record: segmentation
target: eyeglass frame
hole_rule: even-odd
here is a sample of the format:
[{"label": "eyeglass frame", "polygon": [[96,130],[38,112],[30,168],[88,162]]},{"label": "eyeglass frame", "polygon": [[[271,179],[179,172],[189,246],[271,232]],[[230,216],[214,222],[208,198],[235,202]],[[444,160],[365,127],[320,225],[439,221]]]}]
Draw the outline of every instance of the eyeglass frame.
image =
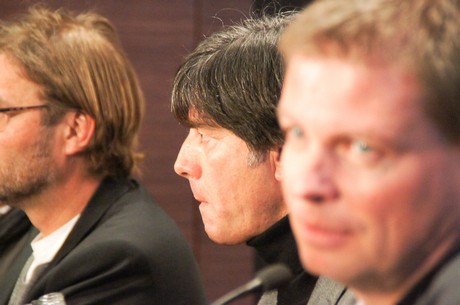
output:
[{"label": "eyeglass frame", "polygon": [[[35,109],[40,109],[47,108],[50,106],[46,104],[42,104],[40,105],[26,106],[20,107],[16,107],[0,108],[0,114],[5,113],[7,118],[6,121],[7,124],[8,123],[9,115],[8,117],[7,113],[12,112],[18,112]],[[2,129],[7,126],[5,125],[6,126],[2,127],[0,124],[0,132],[4,130]]]}]

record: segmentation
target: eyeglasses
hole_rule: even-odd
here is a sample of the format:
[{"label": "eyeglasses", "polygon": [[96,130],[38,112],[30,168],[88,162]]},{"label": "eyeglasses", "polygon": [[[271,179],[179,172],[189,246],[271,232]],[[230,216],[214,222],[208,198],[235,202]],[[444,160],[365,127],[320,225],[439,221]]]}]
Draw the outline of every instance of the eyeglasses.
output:
[{"label": "eyeglasses", "polygon": [[6,127],[10,117],[11,116],[7,113],[14,112],[20,112],[28,110],[39,109],[47,108],[49,106],[47,105],[36,105],[34,106],[17,107],[5,108],[0,108],[0,132],[4,130]]}]

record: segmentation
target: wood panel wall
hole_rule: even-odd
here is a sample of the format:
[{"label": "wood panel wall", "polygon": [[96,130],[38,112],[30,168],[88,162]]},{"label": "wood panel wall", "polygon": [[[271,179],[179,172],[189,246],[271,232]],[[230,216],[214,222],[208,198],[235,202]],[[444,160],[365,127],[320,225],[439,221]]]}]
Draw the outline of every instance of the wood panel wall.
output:
[{"label": "wood panel wall", "polygon": [[[248,0],[91,0],[49,0],[35,1],[1,0],[0,5],[0,18],[5,18],[24,11],[29,6],[39,2],[53,8],[66,7],[77,11],[93,10],[109,18],[118,29],[122,43],[138,74],[146,97],[146,116],[142,126],[140,144],[146,156],[141,180],[151,193],[178,224],[193,248],[196,257],[199,263],[209,300],[213,300],[251,278],[253,271],[253,253],[246,246],[228,247],[215,245],[209,240],[204,232],[197,207],[186,180],[177,176],[173,170],[173,164],[181,143],[186,134],[186,130],[177,124],[170,113],[169,103],[172,80],[176,70],[186,54],[193,50],[197,43],[205,35],[221,28],[222,22],[227,24],[245,17],[249,13],[252,1]],[[252,298],[247,298],[238,304],[253,304]]]}]

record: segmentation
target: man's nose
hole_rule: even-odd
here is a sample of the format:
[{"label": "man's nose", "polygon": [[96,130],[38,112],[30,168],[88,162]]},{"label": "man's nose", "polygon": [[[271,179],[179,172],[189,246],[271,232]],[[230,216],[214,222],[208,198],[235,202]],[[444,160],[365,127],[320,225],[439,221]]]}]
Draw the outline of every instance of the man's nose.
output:
[{"label": "man's nose", "polygon": [[174,165],[174,169],[177,174],[185,178],[190,179],[198,179],[201,175],[201,169],[198,162],[198,158],[196,150],[190,142],[189,137],[187,137],[182,145],[180,150],[178,154]]},{"label": "man's nose", "polygon": [[298,156],[296,163],[292,170],[297,171],[296,179],[290,179],[291,187],[293,191],[306,200],[312,203],[322,203],[337,198],[339,192],[336,180],[337,168],[334,156],[320,149],[316,149],[309,152],[306,152]]}]

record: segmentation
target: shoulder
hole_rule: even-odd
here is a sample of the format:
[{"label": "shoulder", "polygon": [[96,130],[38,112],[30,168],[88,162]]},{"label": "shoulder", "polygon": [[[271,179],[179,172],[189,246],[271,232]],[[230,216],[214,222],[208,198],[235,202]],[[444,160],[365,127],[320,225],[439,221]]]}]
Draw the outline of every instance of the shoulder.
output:
[{"label": "shoulder", "polygon": [[[128,305],[135,304],[186,304],[190,300],[197,304],[204,304],[204,295],[201,289],[201,283],[196,269],[189,265],[182,266],[180,260],[176,256],[166,261],[166,265],[161,258],[162,249],[157,249],[158,254],[150,255],[137,244],[123,238],[112,238],[105,240],[100,240],[96,243],[84,241],[80,244],[49,271],[44,279],[48,288],[54,290],[61,291],[65,294],[69,304],[124,304]],[[176,268],[184,268],[176,272]]]},{"label": "shoulder", "polygon": [[98,191],[98,200],[90,202],[90,212],[85,210],[71,235],[85,235],[72,252],[100,251],[109,254],[116,249],[118,253],[131,253],[131,258],[142,257],[151,261],[161,262],[191,256],[191,251],[181,231],[172,218],[161,208],[144,188],[135,181],[122,181]]},{"label": "shoulder", "polygon": [[[104,287],[108,285],[120,288],[117,289],[107,288],[107,296],[111,298],[117,296],[119,304],[145,304],[147,299],[152,300],[152,298],[162,300],[161,304],[183,304],[183,300],[193,300],[197,304],[205,304],[198,269],[191,250],[187,242],[174,222],[153,200],[145,191],[138,187],[124,193],[111,203],[102,215],[97,216],[87,213],[71,234],[72,246],[68,246],[68,251],[49,271],[48,284],[57,285],[55,289],[63,291],[79,304],[80,300],[95,297],[90,292],[92,287]],[[108,299],[90,304],[111,304]],[[130,301],[124,303],[119,300],[131,298]],[[54,279],[63,279],[58,282]]]},{"label": "shoulder", "polygon": [[[151,251],[156,250],[162,246],[164,250],[171,249],[178,250],[177,247],[181,248],[187,243],[180,229],[175,222],[160,206],[142,186],[134,181],[134,186],[111,202],[105,213],[101,217],[88,235],[89,240],[109,240],[116,242],[120,245],[136,247],[140,250]],[[93,215],[86,215],[86,217],[93,217]]]},{"label": "shoulder", "polygon": [[430,283],[429,287],[417,303],[417,305],[430,305],[434,304],[445,305],[460,304],[460,291],[459,287],[460,279],[460,252],[459,252],[441,268]]},{"label": "shoulder", "polygon": [[349,305],[354,304],[354,299],[350,292],[343,285],[324,277],[319,277],[310,299],[307,305],[314,304],[332,304]]},{"label": "shoulder", "polygon": [[[118,181],[105,180],[84,211],[61,249],[51,264],[61,266],[76,265],[90,261],[94,267],[111,266],[124,266],[136,264],[144,266],[137,271],[141,272],[145,271],[152,275],[167,271],[168,266],[175,264],[180,267],[182,263],[192,266],[196,264],[190,247],[176,224],[159,206],[141,186],[133,181],[124,180]],[[92,270],[90,265],[87,270]]]}]

